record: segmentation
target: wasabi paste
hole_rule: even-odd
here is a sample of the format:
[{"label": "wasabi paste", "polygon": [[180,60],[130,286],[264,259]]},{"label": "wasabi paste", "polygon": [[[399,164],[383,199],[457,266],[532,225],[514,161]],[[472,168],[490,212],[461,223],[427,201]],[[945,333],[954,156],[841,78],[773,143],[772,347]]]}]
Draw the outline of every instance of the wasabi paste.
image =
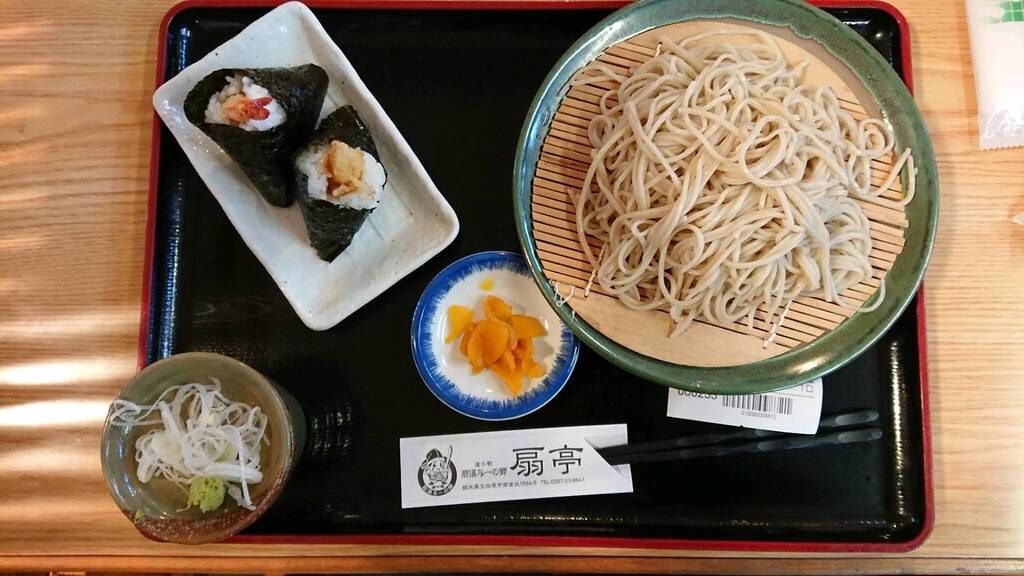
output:
[{"label": "wasabi paste", "polygon": [[196,477],[190,483],[188,493],[189,491],[188,507],[198,506],[202,512],[208,512],[218,509],[223,503],[226,491],[224,479],[216,477]]}]

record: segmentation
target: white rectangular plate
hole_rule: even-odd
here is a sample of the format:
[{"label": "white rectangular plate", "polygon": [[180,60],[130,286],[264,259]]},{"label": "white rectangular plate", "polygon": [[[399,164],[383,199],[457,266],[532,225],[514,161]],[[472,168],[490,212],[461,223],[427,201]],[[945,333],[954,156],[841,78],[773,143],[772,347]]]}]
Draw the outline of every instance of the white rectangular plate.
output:
[{"label": "white rectangular plate", "polygon": [[[324,330],[334,326],[453,242],[460,226],[452,208],[444,199],[409,146],[343,54],[307,7],[295,1],[279,6],[161,86],[153,96],[154,107],[249,248],[268,271],[303,322],[311,329]],[[201,79],[218,68],[246,67],[253,68],[296,66],[312,62],[326,69],[330,82],[321,117],[346,104],[353,105],[371,130],[388,177],[381,203],[355,237],[350,247],[330,263],[322,261],[311,247],[298,205],[283,209],[268,205],[237,166],[215,143],[186,119],[183,108],[186,94]]]}]

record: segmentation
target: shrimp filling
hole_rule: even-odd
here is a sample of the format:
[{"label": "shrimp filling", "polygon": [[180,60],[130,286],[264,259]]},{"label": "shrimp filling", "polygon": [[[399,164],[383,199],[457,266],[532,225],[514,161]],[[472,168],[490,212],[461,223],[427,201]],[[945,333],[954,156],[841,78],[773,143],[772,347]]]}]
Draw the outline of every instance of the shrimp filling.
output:
[{"label": "shrimp filling", "polygon": [[224,88],[211,96],[205,112],[205,120],[209,123],[235,126],[247,131],[265,131],[281,125],[286,119],[285,111],[267,89],[257,84],[249,77],[236,74],[225,78],[226,84]]},{"label": "shrimp filling", "polygon": [[379,203],[386,177],[383,167],[372,155],[359,148],[353,148],[343,142],[332,140],[327,143],[305,152],[298,158],[297,166],[308,178],[308,193],[310,197],[331,202],[338,205],[354,209],[366,210],[375,208]]}]

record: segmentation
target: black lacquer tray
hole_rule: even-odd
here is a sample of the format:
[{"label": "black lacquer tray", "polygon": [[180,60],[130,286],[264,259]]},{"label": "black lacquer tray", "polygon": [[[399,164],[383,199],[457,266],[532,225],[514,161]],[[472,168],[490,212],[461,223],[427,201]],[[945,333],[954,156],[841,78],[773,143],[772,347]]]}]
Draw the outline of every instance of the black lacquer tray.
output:
[{"label": "black lacquer tray", "polygon": [[[580,35],[615,7],[617,2],[427,2],[314,4],[314,12],[394,121],[460,217],[461,233],[450,247],[330,331],[308,330],[237,234],[166,128],[155,129],[140,364],[185,351],[211,351],[233,356],[262,371],[290,390],[305,409],[311,430],[302,461],[280,499],[263,518],[233,541],[467,543],[765,550],[898,551],[914,548],[927,536],[932,518],[924,326],[921,296],[879,342],[851,364],[825,378],[824,414],[871,408],[882,414],[883,442],[632,467],[635,493],[401,510],[398,455],[400,437],[520,428],[627,423],[631,441],[673,437],[720,427],[665,418],[667,389],[635,378],[584,348],[571,380],[559,396],[539,412],[508,423],[481,422],[456,414],[433,397],[419,378],[410,353],[409,329],[414,307],[426,284],[446,265],[465,254],[491,249],[518,250],[511,196],[512,163],[517,137],[535,90],[558,57]],[[160,43],[158,82],[169,78],[238,32],[269,9],[220,0],[180,4],[167,15]],[[866,38],[910,84],[907,25],[892,7],[874,1],[822,5]]]}]

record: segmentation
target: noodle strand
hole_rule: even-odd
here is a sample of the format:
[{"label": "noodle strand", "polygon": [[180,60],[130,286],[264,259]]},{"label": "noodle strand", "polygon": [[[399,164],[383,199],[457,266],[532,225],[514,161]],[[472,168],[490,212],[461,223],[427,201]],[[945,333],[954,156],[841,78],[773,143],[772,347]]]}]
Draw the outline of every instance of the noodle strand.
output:
[{"label": "noodle strand", "polygon": [[[600,114],[589,123],[588,136],[593,147],[591,163],[579,194],[573,194],[579,242],[594,271],[585,291],[595,282],[631,309],[668,311],[673,323],[671,335],[681,334],[695,319],[725,325],[743,319],[752,327],[758,309],[765,314],[773,340],[794,299],[811,295],[852,309],[861,303],[846,301],[840,294],[872,276],[870,222],[858,201],[877,202],[907,168],[910,177],[903,200],[881,204],[903,206],[913,199],[916,169],[910,149],[902,151],[877,188],[872,186],[873,162],[895,153],[893,130],[879,119],[855,120],[830,88],[804,84],[805,63],[790,67],[779,45],[767,34],[751,31],[748,42],[722,41],[714,30],[677,42],[661,37],[656,55],[627,76],[596,62],[583,70],[573,84],[619,83],[600,98]],[[885,296],[883,282],[870,309],[876,308]],[[601,247],[596,255],[588,239],[596,237]]]}]

